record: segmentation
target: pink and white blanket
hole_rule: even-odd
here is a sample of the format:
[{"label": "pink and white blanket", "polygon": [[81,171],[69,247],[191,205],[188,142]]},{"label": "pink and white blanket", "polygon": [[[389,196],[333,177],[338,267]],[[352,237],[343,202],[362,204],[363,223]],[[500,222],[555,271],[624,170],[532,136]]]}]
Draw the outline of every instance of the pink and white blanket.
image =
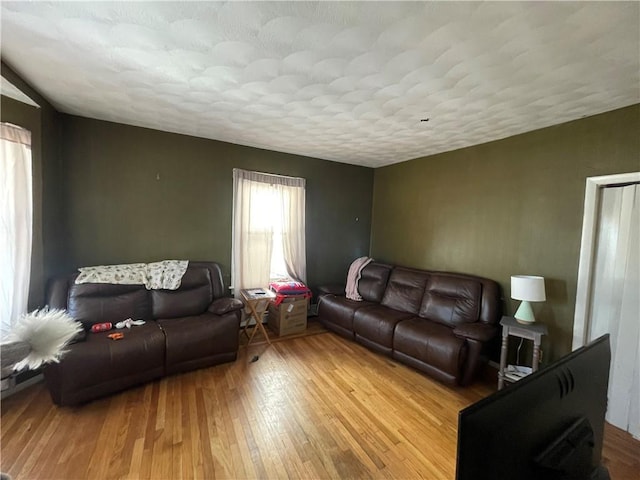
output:
[{"label": "pink and white blanket", "polygon": [[363,299],[358,291],[358,283],[361,277],[361,273],[365,266],[374,260],[369,257],[363,256],[353,261],[348,272],[345,291],[347,299],[348,298],[355,301],[362,301]]}]

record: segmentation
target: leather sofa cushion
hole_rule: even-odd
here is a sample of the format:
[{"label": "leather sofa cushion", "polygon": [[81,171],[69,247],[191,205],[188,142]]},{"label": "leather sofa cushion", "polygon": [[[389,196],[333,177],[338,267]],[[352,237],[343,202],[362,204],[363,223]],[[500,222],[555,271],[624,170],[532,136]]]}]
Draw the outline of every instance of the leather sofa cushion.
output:
[{"label": "leather sofa cushion", "polygon": [[67,304],[68,313],[75,319],[83,324],[86,330],[96,323],[107,322],[115,323],[130,318],[137,320],[146,320],[150,318],[150,307],[147,292],[144,286],[137,285],[98,284],[86,283],[88,284],[71,284],[69,288]]},{"label": "leather sofa cushion", "polygon": [[209,269],[196,267],[194,268],[188,268],[183,277],[180,287],[176,290],[150,290],[152,306],[152,312],[153,318],[173,318],[198,315],[206,311],[208,307],[213,301],[213,295],[210,278]]},{"label": "leather sofa cushion", "polygon": [[450,328],[418,317],[413,318],[399,322],[396,327],[393,343],[393,350],[419,360],[435,368],[452,376],[457,379],[460,375],[461,369],[465,359],[465,340],[455,336]]},{"label": "leather sofa cushion", "polygon": [[360,279],[358,282],[358,291],[365,301],[380,303],[384,294],[392,267],[388,265],[373,263],[371,263],[362,270]]},{"label": "leather sofa cushion", "polygon": [[388,348],[392,348],[393,342],[394,331],[396,324],[402,320],[413,316],[411,313],[403,312],[378,305],[372,305],[357,310],[354,315],[353,320],[353,329],[356,335],[356,340],[360,336],[375,344]]},{"label": "leather sofa cushion", "polygon": [[240,323],[239,316],[234,313],[228,313],[222,317],[208,312],[201,315],[171,319],[162,319],[157,321],[166,336],[166,369],[168,374],[184,371],[183,365],[212,357],[219,354],[230,353],[235,354],[238,348]]},{"label": "leather sofa cushion", "polygon": [[425,293],[420,307],[419,316],[448,326],[452,328],[462,324],[475,322],[479,319],[481,300],[482,286],[480,282],[473,279],[467,279],[448,275],[432,274],[428,280]]},{"label": "leather sofa cushion", "polygon": [[353,332],[353,320],[354,314],[357,310],[367,306],[375,305],[374,303],[365,301],[360,302],[348,299],[344,296],[326,295],[320,298],[318,310],[322,317],[324,323],[339,327],[339,331],[344,331]]},{"label": "leather sofa cushion", "polygon": [[401,268],[395,268],[392,272],[383,298],[381,304],[392,309],[413,314],[418,314],[429,275],[425,272]]}]

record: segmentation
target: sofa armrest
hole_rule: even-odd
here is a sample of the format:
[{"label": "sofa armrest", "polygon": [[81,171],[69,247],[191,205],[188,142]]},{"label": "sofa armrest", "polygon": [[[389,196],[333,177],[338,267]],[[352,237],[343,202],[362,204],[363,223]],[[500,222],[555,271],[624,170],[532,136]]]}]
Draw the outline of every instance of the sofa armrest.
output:
[{"label": "sofa armrest", "polygon": [[453,331],[454,334],[459,337],[475,340],[481,342],[486,342],[492,339],[497,334],[497,327],[493,325],[481,323],[470,323],[457,326]]},{"label": "sofa armrest", "polygon": [[50,308],[59,309],[67,309],[69,305],[67,305],[69,289],[69,279],[66,277],[59,277],[51,279],[47,284],[46,293],[46,303]]},{"label": "sofa armrest", "polygon": [[214,300],[208,308],[209,313],[210,312],[218,315],[222,315],[227,313],[233,311],[241,310],[244,305],[242,301],[238,299],[225,297]]},{"label": "sofa armrest", "polygon": [[318,286],[318,295],[319,297],[324,295],[331,294],[338,296],[345,296],[345,286],[343,285],[332,284],[330,285]]}]

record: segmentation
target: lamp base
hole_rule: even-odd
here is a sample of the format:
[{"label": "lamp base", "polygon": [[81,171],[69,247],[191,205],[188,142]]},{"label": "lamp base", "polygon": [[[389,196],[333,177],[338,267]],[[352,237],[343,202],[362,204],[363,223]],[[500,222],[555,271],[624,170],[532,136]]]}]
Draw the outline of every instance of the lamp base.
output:
[{"label": "lamp base", "polygon": [[524,325],[531,325],[535,324],[535,321],[527,321],[519,319],[516,318],[517,323]]},{"label": "lamp base", "polygon": [[531,324],[535,323],[535,319],[533,311],[529,302],[523,300],[518,309],[514,315],[514,317],[518,323],[525,324]]}]

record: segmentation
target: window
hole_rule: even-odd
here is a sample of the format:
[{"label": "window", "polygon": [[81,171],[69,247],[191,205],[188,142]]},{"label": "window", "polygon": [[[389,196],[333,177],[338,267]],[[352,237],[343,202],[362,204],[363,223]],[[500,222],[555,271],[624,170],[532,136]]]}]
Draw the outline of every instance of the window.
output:
[{"label": "window", "polygon": [[5,335],[19,316],[27,311],[31,257],[32,231],[32,183],[31,136],[28,130],[3,122],[0,126],[0,338]]},{"label": "window", "polygon": [[289,177],[233,169],[234,187],[233,240],[232,265],[232,285],[237,294],[240,289],[266,286],[270,280],[283,277],[306,282],[305,223],[305,179]]}]

